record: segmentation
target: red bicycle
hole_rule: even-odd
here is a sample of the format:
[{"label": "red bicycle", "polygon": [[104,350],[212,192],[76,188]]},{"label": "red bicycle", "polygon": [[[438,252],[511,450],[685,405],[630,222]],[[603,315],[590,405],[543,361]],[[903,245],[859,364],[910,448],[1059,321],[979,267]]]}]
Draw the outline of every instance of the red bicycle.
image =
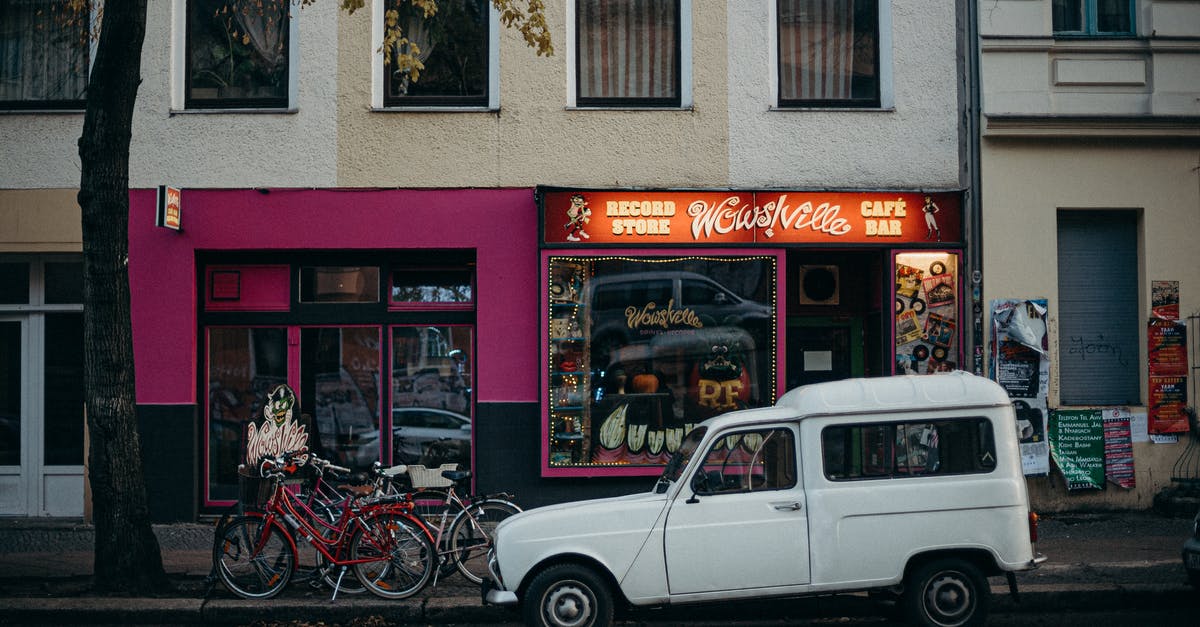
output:
[{"label": "red bicycle", "polygon": [[[366,589],[383,598],[402,599],[415,595],[425,587],[432,577],[438,561],[436,546],[421,521],[413,515],[411,502],[404,496],[365,498],[374,488],[364,486],[360,492],[346,495],[336,521],[328,522],[310,508],[301,496],[285,488],[283,479],[296,471],[299,454],[286,454],[280,457],[264,459],[259,466],[259,474],[271,482],[271,490],[262,513],[249,513],[229,520],[214,547],[214,562],[219,579],[234,594],[247,599],[266,599],[276,596],[286,587],[297,567],[297,537],[312,546],[330,567],[340,569],[333,586],[335,599],[345,572],[349,569]],[[311,456],[308,462],[337,471],[349,472]]]}]

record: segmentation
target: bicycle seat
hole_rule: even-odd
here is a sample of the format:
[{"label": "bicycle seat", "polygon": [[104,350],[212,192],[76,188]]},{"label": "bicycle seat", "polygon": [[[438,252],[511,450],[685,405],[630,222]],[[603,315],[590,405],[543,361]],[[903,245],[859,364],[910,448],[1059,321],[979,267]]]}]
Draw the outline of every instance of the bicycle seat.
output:
[{"label": "bicycle seat", "polygon": [[382,469],[378,472],[385,477],[392,478],[406,474],[408,470],[408,466],[401,464]]}]

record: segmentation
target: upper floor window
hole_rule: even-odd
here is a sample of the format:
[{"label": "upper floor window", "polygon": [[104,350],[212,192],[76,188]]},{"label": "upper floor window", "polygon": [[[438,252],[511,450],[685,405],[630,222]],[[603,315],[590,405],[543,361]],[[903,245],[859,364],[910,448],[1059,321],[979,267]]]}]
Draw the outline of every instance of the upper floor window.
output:
[{"label": "upper floor window", "polygon": [[680,107],[683,101],[684,22],[681,18],[681,0],[575,0],[575,38],[576,106],[619,106]]},{"label": "upper floor window", "polygon": [[491,47],[492,11],[488,0],[438,0],[436,13],[426,17],[423,9],[409,0],[387,0],[384,18],[386,27],[397,26],[400,30],[400,39],[384,48],[388,60],[383,65],[384,107],[420,106],[462,106],[483,107],[489,105],[489,85],[491,77]]},{"label": "upper floor window", "polygon": [[880,44],[878,0],[777,0],[779,79],[779,107],[813,106],[854,107],[880,107]]},{"label": "upper floor window", "polygon": [[185,108],[287,108],[289,93],[289,44],[291,25],[289,0],[187,0]]},{"label": "upper floor window", "polygon": [[1052,9],[1053,30],[1055,34],[1102,35],[1133,35],[1133,20],[1134,0],[1053,0]]},{"label": "upper floor window", "polygon": [[90,59],[90,13],[72,8],[68,0],[0,0],[0,109],[83,109]]}]

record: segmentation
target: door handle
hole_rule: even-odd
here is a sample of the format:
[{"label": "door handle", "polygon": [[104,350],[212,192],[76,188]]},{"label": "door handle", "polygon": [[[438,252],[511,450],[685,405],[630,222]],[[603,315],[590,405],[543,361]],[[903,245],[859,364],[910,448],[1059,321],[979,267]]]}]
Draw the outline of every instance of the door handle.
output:
[{"label": "door handle", "polygon": [[778,502],[771,504],[774,509],[782,511],[798,511],[803,508],[799,502]]}]

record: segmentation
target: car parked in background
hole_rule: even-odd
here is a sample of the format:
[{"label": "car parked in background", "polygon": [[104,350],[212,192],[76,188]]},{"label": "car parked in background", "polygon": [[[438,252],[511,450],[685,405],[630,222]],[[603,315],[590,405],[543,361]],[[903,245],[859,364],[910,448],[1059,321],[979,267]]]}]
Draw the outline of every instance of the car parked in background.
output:
[{"label": "car parked in background", "polygon": [[432,466],[448,463],[459,463],[461,468],[469,467],[472,427],[470,417],[443,409],[420,407],[398,407],[392,409],[393,464],[421,464]]},{"label": "car parked in background", "polygon": [[1200,591],[1200,510],[1193,519],[1192,534],[1185,542],[1183,546],[1182,553],[1183,564],[1187,574],[1189,583],[1198,591]]}]

